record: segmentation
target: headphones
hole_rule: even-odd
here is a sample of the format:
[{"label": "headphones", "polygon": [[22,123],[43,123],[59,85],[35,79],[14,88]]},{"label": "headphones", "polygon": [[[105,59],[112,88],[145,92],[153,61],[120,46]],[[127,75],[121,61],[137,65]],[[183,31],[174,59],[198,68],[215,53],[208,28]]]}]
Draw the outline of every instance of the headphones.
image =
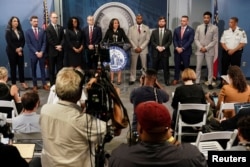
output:
[{"label": "headphones", "polygon": [[84,84],[84,75],[82,71],[80,70],[82,69],[74,68],[74,72],[79,76],[80,76],[80,80],[81,79],[79,86],[81,90],[82,89]]}]

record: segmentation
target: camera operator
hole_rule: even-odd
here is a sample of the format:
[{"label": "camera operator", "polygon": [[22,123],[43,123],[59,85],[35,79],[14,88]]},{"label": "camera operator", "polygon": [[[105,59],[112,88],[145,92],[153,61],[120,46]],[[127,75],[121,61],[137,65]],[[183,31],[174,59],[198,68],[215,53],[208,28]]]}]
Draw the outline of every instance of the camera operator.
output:
[{"label": "camera operator", "polygon": [[[133,102],[134,108],[140,103],[148,101],[155,101],[159,103],[163,103],[168,101],[169,100],[169,96],[167,93],[157,80],[157,72],[153,69],[148,68],[145,72],[141,77],[140,80],[140,87],[136,88],[132,91],[130,95],[130,100],[132,104]],[[132,131],[135,132],[136,132],[137,128],[137,118],[135,113],[133,114]]]},{"label": "camera operator", "polygon": [[83,75],[78,71],[71,68],[64,68],[57,73],[56,84],[56,93],[59,98],[59,102],[55,104],[46,104],[42,107],[41,112],[41,116],[40,120],[42,137],[44,144],[42,155],[42,166],[51,167],[57,166],[78,167],[84,166],[88,167],[95,166],[94,158],[95,156],[95,144],[102,142],[103,138],[102,138],[106,130],[106,123],[94,117],[83,112],[81,107],[75,103],[80,99],[82,93],[83,79]]}]

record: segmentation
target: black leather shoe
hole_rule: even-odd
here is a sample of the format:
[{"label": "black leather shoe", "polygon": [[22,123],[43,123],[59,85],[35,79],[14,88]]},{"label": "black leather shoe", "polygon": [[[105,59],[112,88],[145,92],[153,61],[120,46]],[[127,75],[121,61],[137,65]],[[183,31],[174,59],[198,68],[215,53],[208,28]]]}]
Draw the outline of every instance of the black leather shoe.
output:
[{"label": "black leather shoe", "polygon": [[129,81],[129,85],[132,85],[136,82],[133,81]]},{"label": "black leather shoe", "polygon": [[213,89],[213,87],[210,83],[210,85],[208,85],[208,89],[211,90]]}]

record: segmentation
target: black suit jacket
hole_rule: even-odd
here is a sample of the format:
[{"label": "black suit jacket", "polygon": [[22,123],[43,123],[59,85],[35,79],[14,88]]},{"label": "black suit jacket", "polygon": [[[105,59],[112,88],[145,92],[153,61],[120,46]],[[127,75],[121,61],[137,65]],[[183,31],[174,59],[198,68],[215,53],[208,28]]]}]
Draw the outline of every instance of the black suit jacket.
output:
[{"label": "black suit jacket", "polygon": [[119,42],[130,43],[129,40],[124,31],[122,28],[120,28],[115,32],[111,29],[109,29],[107,30],[103,39],[103,42],[113,43],[115,42],[113,36],[114,38],[114,35],[117,35],[117,40],[116,42]]},{"label": "black suit jacket", "polygon": [[82,47],[80,46],[84,44],[84,40],[83,35],[81,30],[80,29],[77,33],[77,35],[73,30],[67,29],[65,35],[65,42],[67,49],[72,50],[73,50],[73,47],[78,48]]},{"label": "black suit jacket", "polygon": [[[170,46],[172,43],[172,32],[169,30],[165,28],[162,40],[162,46],[166,48],[165,49],[162,53],[163,54],[166,56],[171,56],[170,47]],[[152,31],[154,32],[152,32],[150,41],[151,43],[153,53],[153,57],[154,56],[158,55],[158,50],[155,48],[160,45],[159,38],[159,28],[156,29]]]},{"label": "black suit jacket", "polygon": [[[101,28],[95,25],[93,28],[92,43],[94,45],[99,44],[101,42],[102,38],[102,33]],[[84,44],[85,48],[88,48],[88,45],[90,45],[89,36],[89,26],[87,26],[83,29],[84,39]]]},{"label": "black suit jacket", "polygon": [[63,54],[63,52],[60,52],[55,49],[55,46],[58,45],[62,45],[63,47],[64,41],[64,30],[62,26],[58,25],[57,24],[58,32],[58,37],[55,30],[52,24],[49,24],[49,25],[46,30],[47,43],[47,47],[48,55],[51,56],[58,56],[59,54]]},{"label": "black suit jacket", "polygon": [[18,30],[19,38],[18,40],[16,33],[11,29],[8,30],[6,30],[5,38],[7,43],[6,50],[7,54],[10,56],[14,54],[17,54],[16,51],[17,48],[21,47],[23,48],[25,44],[25,40],[24,33],[22,30]]}]

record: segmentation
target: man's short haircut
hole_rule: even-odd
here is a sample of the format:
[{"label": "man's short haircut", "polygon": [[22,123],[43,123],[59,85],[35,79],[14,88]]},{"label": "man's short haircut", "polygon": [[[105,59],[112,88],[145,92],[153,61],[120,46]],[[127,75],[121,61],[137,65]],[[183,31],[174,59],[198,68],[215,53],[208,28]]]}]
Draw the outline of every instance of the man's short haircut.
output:
[{"label": "man's short haircut", "polygon": [[236,17],[232,17],[229,19],[236,21],[234,22],[238,23],[239,19]]},{"label": "man's short haircut", "polygon": [[36,106],[39,101],[39,96],[36,92],[32,91],[29,91],[22,95],[21,100],[22,104],[24,109],[29,110],[33,110]]},{"label": "man's short haircut", "polygon": [[203,16],[208,15],[209,15],[211,19],[212,17],[212,13],[208,11],[207,11],[205,12],[204,12]]},{"label": "man's short haircut", "polygon": [[30,19],[31,22],[33,19],[38,19],[38,16],[31,16]]},{"label": "man's short haircut", "polygon": [[182,18],[187,18],[188,21],[189,19],[189,17],[187,15],[183,15]]},{"label": "man's short haircut", "polygon": [[148,68],[145,73],[146,73],[146,76],[151,77],[157,77],[157,71],[155,69],[149,68]]},{"label": "man's short haircut", "polygon": [[83,74],[79,71],[72,68],[66,67],[65,67],[58,72],[56,79],[55,90],[56,88],[56,93],[59,98],[59,99],[68,101],[72,102],[72,100],[74,101],[78,101],[80,98],[82,93],[83,79]]},{"label": "man's short haircut", "polygon": [[50,17],[53,15],[51,14],[56,14],[56,15],[58,14],[54,11],[50,13]]},{"label": "man's short haircut", "polygon": [[245,117],[243,117],[240,119],[239,120],[237,124],[237,126],[239,130],[239,132],[243,138],[249,142],[250,142],[250,115],[249,115]]},{"label": "man's short haircut", "polygon": [[196,79],[196,75],[193,69],[189,68],[186,68],[182,73],[182,80],[185,81],[192,80],[194,82]]},{"label": "man's short haircut", "polygon": [[3,79],[8,76],[8,72],[6,68],[4,67],[0,67],[0,79]]},{"label": "man's short haircut", "polygon": [[158,21],[163,20],[166,22],[166,17],[162,16],[161,15],[158,19]]}]

